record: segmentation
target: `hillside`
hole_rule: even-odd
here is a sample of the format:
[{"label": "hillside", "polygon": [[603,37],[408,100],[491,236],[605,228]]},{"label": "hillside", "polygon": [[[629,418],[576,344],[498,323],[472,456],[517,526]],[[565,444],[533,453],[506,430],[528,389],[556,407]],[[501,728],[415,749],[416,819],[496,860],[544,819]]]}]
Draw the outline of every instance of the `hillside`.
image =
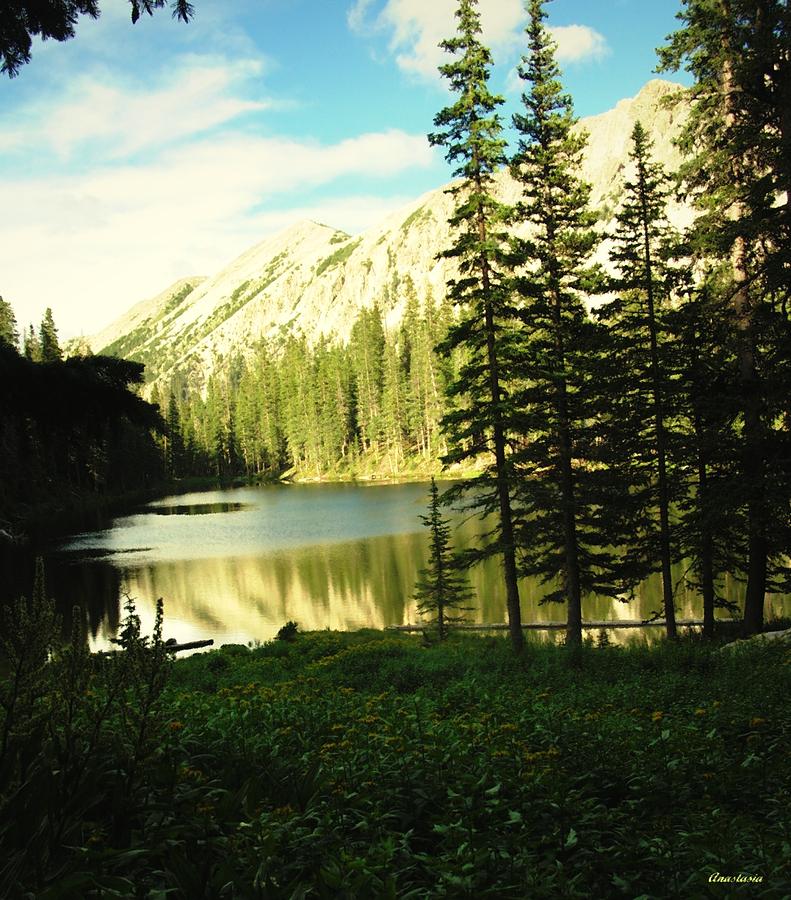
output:
[{"label": "hillside", "polygon": [[[323,334],[346,340],[360,309],[379,303],[387,328],[399,323],[405,302],[400,287],[407,276],[411,277],[421,298],[430,292],[438,300],[452,271],[437,255],[447,243],[447,222],[453,203],[445,186],[425,194],[357,237],[307,220],[259,243],[209,279],[190,278],[177,282],[157,297],[141,303],[90,341],[92,349],[136,359],[146,364],[148,381],[169,379],[176,370],[190,375],[199,383],[229,354],[250,347],[257,339],[301,331],[312,344]],[[640,120],[653,136],[655,158],[674,170],[680,157],[673,143],[684,117],[685,105],[669,106],[664,101],[684,90],[675,84],[653,79],[634,98],[623,100],[611,111],[580,121],[590,136],[583,167],[584,176],[592,185],[592,201],[602,210],[602,225],[605,229],[617,205],[628,163],[629,137],[634,123]],[[504,171],[498,178],[498,192],[504,201],[515,201],[519,188]],[[685,224],[690,218],[689,210],[677,205],[670,212],[675,224]],[[600,253],[606,258],[606,243]]]}]

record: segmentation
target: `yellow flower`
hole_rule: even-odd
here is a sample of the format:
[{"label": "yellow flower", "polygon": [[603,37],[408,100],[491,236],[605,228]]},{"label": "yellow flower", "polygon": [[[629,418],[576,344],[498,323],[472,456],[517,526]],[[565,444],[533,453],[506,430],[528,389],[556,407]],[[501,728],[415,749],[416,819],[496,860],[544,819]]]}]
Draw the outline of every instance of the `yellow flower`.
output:
[{"label": "yellow flower", "polygon": [[181,730],[184,728],[184,724],[179,721],[171,721],[168,726],[168,727],[172,732],[176,732]]},{"label": "yellow flower", "polygon": [[651,717],[653,722],[661,722],[665,714],[661,711],[654,711]]},{"label": "yellow flower", "polygon": [[706,709],[704,708],[697,708],[694,712],[695,716],[701,717],[706,715],[707,713]]},{"label": "yellow flower", "polygon": [[750,719],[749,724],[751,728],[756,728],[766,724],[766,719],[761,717],[754,717]]}]

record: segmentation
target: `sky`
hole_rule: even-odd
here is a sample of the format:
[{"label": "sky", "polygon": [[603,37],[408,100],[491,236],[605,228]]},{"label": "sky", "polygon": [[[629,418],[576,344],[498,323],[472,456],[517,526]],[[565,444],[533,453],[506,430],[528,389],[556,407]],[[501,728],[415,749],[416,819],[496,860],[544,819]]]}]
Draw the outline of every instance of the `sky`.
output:
[{"label": "sky", "polygon": [[[137,302],[157,294],[181,277],[213,274],[256,242],[306,217],[355,234],[451,177],[441,149],[429,147],[426,135],[449,96],[437,69],[444,56],[437,43],[453,33],[455,0],[194,0],[196,17],[186,26],[162,10],[131,25],[127,0],[102,0],[100,20],[80,19],[75,39],[64,43],[35,41],[31,61],[14,80],[0,75],[0,295],[12,304],[21,327],[39,324],[45,308],[51,307],[62,339],[97,332]],[[546,6],[567,88],[581,117],[603,112],[636,92],[655,75],[655,49],[675,27],[681,0],[552,0]],[[480,0],[485,40],[495,58],[490,86],[505,97],[504,117],[519,109],[520,88],[514,71],[523,51],[525,17],[522,0]],[[689,84],[685,73],[662,76]]]}]

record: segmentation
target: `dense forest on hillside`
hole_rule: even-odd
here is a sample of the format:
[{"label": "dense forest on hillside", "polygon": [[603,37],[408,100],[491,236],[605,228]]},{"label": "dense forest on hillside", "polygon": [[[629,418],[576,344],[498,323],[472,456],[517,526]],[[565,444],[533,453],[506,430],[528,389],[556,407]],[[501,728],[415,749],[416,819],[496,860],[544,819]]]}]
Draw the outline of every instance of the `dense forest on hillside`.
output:
[{"label": "dense forest on hillside", "polygon": [[438,305],[431,296],[419,298],[408,276],[401,287],[405,295],[405,314],[397,330],[386,332],[378,304],[360,311],[347,344],[325,340],[312,347],[299,335],[260,344],[252,350],[231,358],[211,374],[202,390],[183,375],[176,375],[166,390],[155,385],[151,399],[162,409],[169,428],[161,442],[169,475],[216,475],[276,476],[290,470],[302,477],[314,478],[371,473],[387,476],[401,475],[410,469],[433,471],[448,448],[439,426],[446,407],[445,390],[458,364],[456,355],[439,354],[436,349],[452,321],[452,306],[446,301]]}]

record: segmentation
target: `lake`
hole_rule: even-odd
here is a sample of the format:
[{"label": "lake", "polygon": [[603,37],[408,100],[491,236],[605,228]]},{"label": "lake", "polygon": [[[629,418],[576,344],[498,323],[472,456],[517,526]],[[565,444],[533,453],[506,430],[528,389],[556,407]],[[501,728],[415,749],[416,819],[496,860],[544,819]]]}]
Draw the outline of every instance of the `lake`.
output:
[{"label": "lake", "polygon": [[[199,492],[163,498],[106,523],[107,527],[69,537],[46,554],[48,584],[65,613],[76,603],[83,606],[91,648],[104,649],[117,631],[125,596],[134,598],[145,630],[150,631],[156,599],[165,600],[165,636],[183,642],[212,637],[216,644],[270,640],[288,619],[298,622],[301,630],[375,628],[419,622],[412,596],[416,575],[428,559],[428,539],[418,516],[426,511],[427,484],[350,484],[284,484]],[[660,580],[657,575],[643,585],[635,602],[623,603],[603,598],[586,598],[582,615],[589,620],[642,619],[661,606]],[[504,592],[499,562],[491,561],[470,571],[470,580],[477,598],[471,620],[479,622],[506,621]],[[539,605],[541,586],[527,578],[521,584],[523,621],[543,622],[564,620],[565,606]],[[470,546],[485,528],[480,520],[452,512],[457,547]],[[702,612],[696,593],[679,589],[679,616],[699,619]],[[791,612],[788,598],[774,596],[767,599],[767,615]],[[725,587],[727,596],[738,599],[742,587],[731,581]],[[620,640],[634,636],[634,631],[615,632]]]}]

